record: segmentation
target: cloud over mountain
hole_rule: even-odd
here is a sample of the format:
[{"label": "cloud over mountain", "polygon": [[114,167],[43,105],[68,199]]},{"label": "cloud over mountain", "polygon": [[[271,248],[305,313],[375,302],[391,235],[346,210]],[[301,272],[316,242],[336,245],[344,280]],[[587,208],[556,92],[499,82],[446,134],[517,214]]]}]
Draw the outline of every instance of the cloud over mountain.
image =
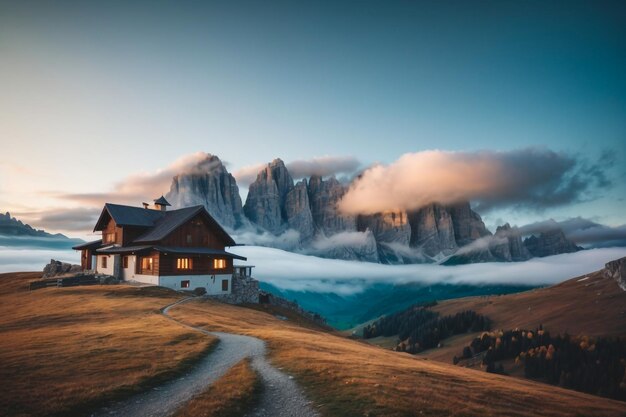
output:
[{"label": "cloud over mountain", "polygon": [[607,160],[592,164],[578,157],[545,149],[530,148],[504,152],[487,151],[469,152],[456,152],[433,150],[406,154],[390,165],[376,165],[364,171],[353,183],[339,205],[340,210],[349,214],[371,214],[388,210],[407,210],[416,209],[433,202],[449,204],[465,200],[471,200],[479,203],[477,207],[478,211],[505,206],[520,206],[539,209],[567,204],[588,198],[591,190],[610,186],[611,182],[605,174],[603,165],[611,162]]},{"label": "cloud over mountain", "polygon": [[[309,177],[313,175],[318,175],[324,177],[341,174],[349,175],[355,173],[361,165],[360,161],[354,157],[348,156],[325,156],[297,160],[285,164],[291,176],[295,179]],[[248,186],[256,179],[257,175],[267,164],[256,164],[248,166],[242,168],[233,173],[239,185]]]}]

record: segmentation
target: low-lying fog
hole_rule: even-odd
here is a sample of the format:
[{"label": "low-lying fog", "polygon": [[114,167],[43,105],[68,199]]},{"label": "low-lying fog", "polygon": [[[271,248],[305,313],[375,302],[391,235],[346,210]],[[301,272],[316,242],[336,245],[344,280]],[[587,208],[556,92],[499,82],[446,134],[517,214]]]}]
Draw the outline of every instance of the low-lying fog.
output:
[{"label": "low-lying fog", "polygon": [[[230,247],[229,251],[247,257],[247,264],[254,265],[253,274],[256,278],[281,289],[295,291],[307,291],[345,295],[355,294],[361,292],[374,284],[382,283],[395,284],[418,283],[429,284],[504,284],[536,286],[554,284],[569,278],[585,274],[602,268],[606,262],[626,256],[626,248],[610,248],[585,250],[577,253],[560,255],[543,258],[535,258],[525,262],[513,263],[488,263],[454,266],[422,265],[386,265],[352,261],[325,259],[293,253],[271,248],[255,246]],[[79,263],[79,253],[75,251],[60,250],[29,249],[0,247],[0,272],[25,271],[40,271],[51,258],[67,262]]]}]

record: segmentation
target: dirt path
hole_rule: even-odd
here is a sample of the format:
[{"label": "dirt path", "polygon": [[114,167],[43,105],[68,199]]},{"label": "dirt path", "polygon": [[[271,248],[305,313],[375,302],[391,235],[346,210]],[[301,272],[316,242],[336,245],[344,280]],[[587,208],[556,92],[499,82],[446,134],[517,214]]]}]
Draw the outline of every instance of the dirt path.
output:
[{"label": "dirt path", "polygon": [[313,410],[303,393],[292,378],[269,363],[265,356],[266,352],[265,342],[257,338],[221,332],[209,332],[201,328],[188,325],[173,318],[168,314],[170,309],[194,298],[187,298],[162,308],[162,314],[167,318],[193,330],[217,337],[219,341],[215,349],[204,358],[190,371],[185,375],[146,392],[138,394],[127,399],[110,405],[91,415],[93,416],[154,417],[171,415],[193,397],[203,391],[222,376],[234,365],[245,358],[250,357],[254,368],[260,373],[263,383],[263,392],[259,406],[248,416],[307,417],[319,416],[317,412]]}]

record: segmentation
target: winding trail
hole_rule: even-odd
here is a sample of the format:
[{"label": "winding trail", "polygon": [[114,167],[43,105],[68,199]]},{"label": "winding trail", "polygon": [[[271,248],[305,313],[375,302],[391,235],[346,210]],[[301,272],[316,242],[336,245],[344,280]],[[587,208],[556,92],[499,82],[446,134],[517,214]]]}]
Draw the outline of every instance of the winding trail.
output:
[{"label": "winding trail", "polygon": [[219,332],[210,332],[201,328],[189,325],[174,318],[168,314],[169,310],[176,306],[194,299],[189,297],[164,307],[161,312],[166,318],[183,326],[205,334],[217,337],[219,341],[216,347],[185,375],[165,383],[148,391],[133,396],[125,400],[113,403],[92,414],[93,417],[115,416],[130,417],[145,417],[170,416],[194,396],[204,391],[243,358],[251,358],[253,368],[260,373],[263,384],[263,390],[258,406],[247,416],[254,417],[270,416],[283,417],[315,417],[319,416],[296,383],[292,378],[269,363],[267,359],[265,342],[255,337]]}]

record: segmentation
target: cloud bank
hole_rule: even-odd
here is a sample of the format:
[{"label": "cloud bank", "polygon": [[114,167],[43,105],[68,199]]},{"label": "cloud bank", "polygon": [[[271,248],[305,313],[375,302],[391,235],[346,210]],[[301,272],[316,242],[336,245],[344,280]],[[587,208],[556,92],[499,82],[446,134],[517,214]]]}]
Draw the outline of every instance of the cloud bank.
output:
[{"label": "cloud bank", "polygon": [[340,210],[347,214],[372,214],[387,210],[407,210],[416,209],[433,202],[447,204],[465,200],[478,201],[478,211],[501,206],[524,206],[538,209],[566,204],[582,200],[596,187],[608,187],[611,183],[604,173],[602,165],[611,162],[605,157],[601,163],[591,164],[570,155],[545,149],[531,148],[505,152],[484,151],[476,152],[455,152],[435,150],[406,154],[390,165],[376,165],[364,171],[353,183],[339,205]]},{"label": "cloud bank", "polygon": [[202,173],[210,169],[211,162],[207,153],[199,152],[186,155],[176,160],[165,168],[150,172],[142,172],[130,175],[123,180],[115,184],[110,191],[99,193],[56,194],[55,197],[94,207],[102,207],[105,202],[128,204],[136,206],[145,201],[149,202],[167,192],[171,185],[173,176],[183,173]]},{"label": "cloud bank", "polygon": [[[318,175],[324,177],[343,174],[350,175],[356,172],[361,165],[358,159],[350,156],[325,156],[321,157],[316,157],[309,159],[296,160],[285,164],[290,174],[294,179],[298,179]],[[267,166],[267,164],[256,164],[241,168],[233,173],[239,185],[248,186],[255,181],[259,172]]]},{"label": "cloud bank", "polygon": [[566,237],[578,244],[587,247],[599,247],[626,246],[626,225],[612,227],[600,224],[588,219],[577,217],[558,222],[551,219],[546,221],[537,222],[521,227],[520,232],[524,235],[535,234],[558,228],[562,229]]},{"label": "cloud bank", "polygon": [[76,264],[80,264],[80,255],[77,251],[69,250],[45,250],[29,248],[27,249],[21,249],[9,248],[0,246],[0,273],[22,271],[42,271],[44,266],[52,259]]},{"label": "cloud bank", "polygon": [[265,247],[231,247],[229,251],[247,257],[249,264],[255,265],[254,277],[282,289],[297,291],[308,291],[324,293],[338,293],[342,295],[358,294],[375,283],[402,284],[474,284],[478,285],[495,284],[543,285],[552,284],[601,269],[606,262],[626,256],[626,248],[595,249],[543,258],[534,258],[526,262],[508,263],[486,263],[454,266],[424,265],[387,265],[362,262],[325,259],[292,253]]}]

